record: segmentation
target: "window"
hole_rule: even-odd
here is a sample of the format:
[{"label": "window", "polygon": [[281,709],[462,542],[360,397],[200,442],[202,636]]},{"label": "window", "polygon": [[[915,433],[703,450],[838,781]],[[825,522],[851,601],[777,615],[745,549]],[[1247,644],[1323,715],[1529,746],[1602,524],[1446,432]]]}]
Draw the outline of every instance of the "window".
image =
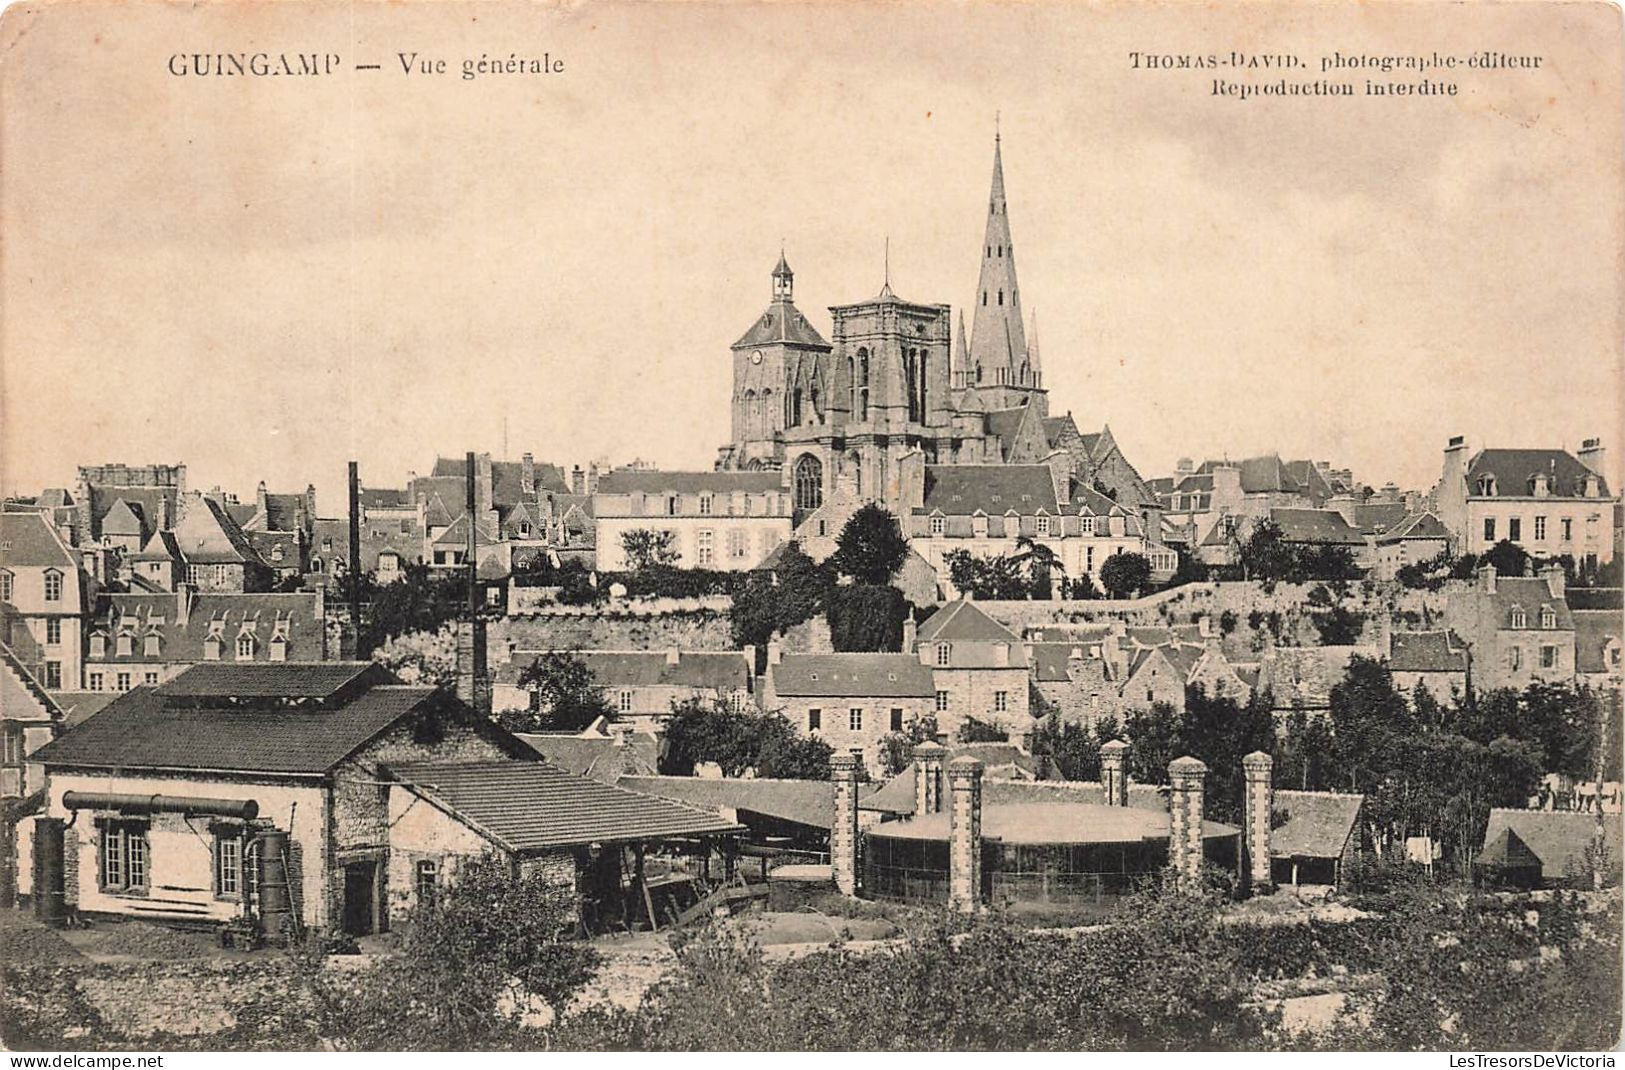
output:
[{"label": "window", "polygon": [[1534,540],[1543,542],[1546,538],[1546,517],[1542,516],[1537,516],[1534,520]]},{"label": "window", "polygon": [[795,509],[802,510],[818,509],[822,502],[822,463],[814,454],[805,454],[795,463],[793,479]]},{"label": "window", "polygon": [[1514,645],[1508,648],[1507,655],[1507,665],[1508,669],[1515,672],[1521,668],[1521,647]]},{"label": "window", "polygon": [[23,738],[21,725],[12,724],[4,726],[4,731],[0,731],[0,764],[9,765],[20,765],[23,760]]},{"label": "window", "polygon": [[13,574],[5,570],[0,570],[0,601],[10,602],[13,597]]},{"label": "window", "polygon": [[1008,691],[995,691],[994,698],[994,711],[1000,713],[1008,711]]},{"label": "window", "polygon": [[277,635],[272,638],[269,644],[269,659],[274,662],[282,662],[287,660],[287,650],[288,642],[285,636]]},{"label": "window", "polygon": [[821,730],[821,714],[822,712],[820,708],[809,708],[807,716],[807,732],[812,733]]},{"label": "window", "polygon": [[156,671],[144,671],[143,683],[148,686],[156,686],[159,682],[159,673]]},{"label": "window", "polygon": [[855,732],[862,731],[863,727],[863,708],[851,708],[849,711],[849,730]]},{"label": "window", "polygon": [[144,892],[148,886],[149,852],[146,823],[110,821],[102,825],[98,850],[101,886],[104,890]]},{"label": "window", "polygon": [[944,536],[946,527],[945,517],[939,516],[932,516],[929,522],[929,533],[933,536]]},{"label": "window", "polygon": [[60,618],[46,618],[45,627],[45,639],[46,645],[61,645],[61,622]]},{"label": "window", "polygon": [[1154,693],[1152,689],[1147,689],[1146,694],[1146,700],[1148,704],[1154,702]]},{"label": "window", "polygon": [[676,495],[669,495],[666,499],[666,514],[674,516],[678,514],[680,498]]},{"label": "window", "polygon": [[161,637],[156,633],[151,633],[144,637],[144,655],[150,657],[155,657],[160,655],[161,651]]},{"label": "window", "polygon": [[736,560],[744,559],[748,552],[748,532],[741,528],[735,528],[730,530],[728,538],[728,550],[730,558]]},{"label": "window", "polygon": [[211,635],[205,638],[204,647],[204,659],[208,661],[219,661],[221,656],[222,639],[216,635]]},{"label": "window", "polygon": [[945,643],[939,643],[936,647],[936,665],[945,667],[951,664],[951,644]]},{"label": "window", "polygon": [[89,691],[98,692],[105,690],[105,685],[104,674],[100,672],[91,672],[88,677],[88,681]]},{"label": "window", "polygon": [[714,532],[710,530],[700,530],[697,534],[696,546],[697,550],[696,556],[697,562],[701,567],[708,567],[714,563]]},{"label": "window", "polygon": [[935,708],[937,712],[946,712],[949,708],[949,692],[945,690],[937,690],[935,693]]},{"label": "window", "polygon": [[439,867],[437,861],[424,859],[418,862],[415,868],[414,879],[414,891],[419,900],[433,899],[437,892],[439,872]]},{"label": "window", "polygon": [[1082,535],[1091,536],[1095,534],[1095,521],[1093,516],[1085,516],[1080,518],[1080,528]]},{"label": "window", "polygon": [[46,601],[54,602],[62,600],[63,592],[63,573],[54,569],[49,569],[44,574],[44,597]]},{"label": "window", "polygon": [[526,539],[530,538],[532,530],[531,524],[527,521],[521,521],[518,527],[520,537]]},{"label": "window", "polygon": [[1520,607],[1515,606],[1511,611],[1510,618],[1510,626],[1514,629],[1523,629],[1527,627],[1527,617],[1525,611]]},{"label": "window", "polygon": [[1561,541],[1565,542],[1572,541],[1573,525],[1572,518],[1562,518],[1560,521]]},{"label": "window", "polygon": [[1555,613],[1550,606],[1543,606],[1541,612],[1541,628],[1546,629],[1551,629],[1556,627],[1556,617]]},{"label": "window", "polygon": [[619,692],[617,700],[617,707],[620,713],[630,713],[633,709],[634,694],[632,690],[627,689]]},{"label": "window", "polygon": [[713,507],[713,499],[710,494],[700,496],[699,501],[699,515],[706,516],[712,515]]},{"label": "window", "polygon": [[235,897],[241,895],[243,884],[242,838],[238,831],[222,831],[216,833],[215,846],[215,895]]},{"label": "window", "polygon": [[118,656],[130,656],[133,652],[133,637],[128,633],[123,633],[118,635],[115,641],[116,645],[116,652]]},{"label": "window", "polygon": [[62,686],[62,666],[60,661],[45,661],[44,666],[44,685],[49,690],[60,690]]},{"label": "window", "polygon": [[253,658],[255,647],[255,642],[252,635],[246,633],[238,636],[236,640],[235,649],[237,660],[248,660]]},{"label": "window", "polygon": [[127,671],[121,671],[116,674],[115,690],[119,692],[125,692],[131,689],[132,683],[132,674]]},{"label": "window", "polygon": [[894,708],[890,710],[890,732],[901,732],[903,729],[903,721],[904,711],[900,708]]},{"label": "window", "polygon": [[1496,522],[1494,517],[1485,517],[1483,524],[1483,535],[1484,541],[1492,543],[1496,540]]},{"label": "window", "polygon": [[1508,537],[1510,541],[1517,542],[1521,540],[1521,518],[1517,517],[1511,517],[1508,522]]},{"label": "window", "polygon": [[106,656],[106,643],[105,636],[101,635],[94,635],[90,638],[89,647],[91,657],[100,658]]},{"label": "window", "polygon": [[1540,649],[1540,668],[1549,670],[1558,668],[1559,648],[1554,645],[1543,645]]}]

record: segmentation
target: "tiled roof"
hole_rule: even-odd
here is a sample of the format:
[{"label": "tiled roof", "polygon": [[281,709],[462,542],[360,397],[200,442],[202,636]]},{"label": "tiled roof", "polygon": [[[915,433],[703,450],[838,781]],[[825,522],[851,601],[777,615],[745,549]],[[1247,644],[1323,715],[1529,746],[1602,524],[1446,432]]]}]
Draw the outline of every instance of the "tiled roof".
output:
[{"label": "tiled roof", "polygon": [[1422,632],[1395,632],[1391,634],[1390,670],[1394,672],[1431,672],[1466,673],[1468,666],[1468,652],[1463,641],[1449,632],[1441,630]]},{"label": "tiled roof", "polygon": [[391,767],[389,773],[416,791],[462,815],[510,850],[520,852],[599,843],[619,843],[743,831],[740,827],[703,810],[577,776],[545,762],[495,761],[473,763],[407,764]]},{"label": "tiled roof", "polygon": [[125,693],[114,691],[91,692],[87,691],[55,692],[55,698],[64,711],[64,725],[71,727],[77,725],[95,715],[120,698]]},{"label": "tiled roof", "polygon": [[770,492],[782,488],[782,476],[776,472],[657,471],[653,470],[617,470],[601,475],[596,492],[601,495],[635,493],[659,494],[664,493],[702,493],[727,494],[737,491],[752,493]]},{"label": "tiled roof", "polygon": [[1020,641],[1017,635],[991,618],[969,600],[961,599],[936,612],[918,628],[917,638],[920,643],[932,643],[944,641],[958,641],[988,643],[1004,642],[1014,645]]},{"label": "tiled roof", "polygon": [[829,654],[785,654],[778,664],[768,666],[773,678],[773,690],[778,695],[800,697],[862,697],[887,698],[932,697],[935,691],[932,671],[913,654],[893,653],[833,653]]},{"label": "tiled roof", "polygon": [[[628,776],[617,781],[622,787],[716,812],[723,810],[745,811],[771,818],[824,829],[831,828],[834,818],[833,787],[829,781],[763,778],[757,779],[736,779],[665,776]],[[860,800],[860,808],[872,809],[873,789]]]},{"label": "tiled roof", "polygon": [[1587,478],[1594,476],[1598,479],[1600,496],[1608,497],[1610,493],[1605,479],[1594,473],[1567,451],[1550,449],[1483,449],[1470,461],[1465,479],[1468,495],[1477,495],[1478,482],[1485,477],[1494,477],[1498,497],[1532,497],[1529,481],[1538,474],[1550,478],[1550,494],[1555,497],[1583,497]]},{"label": "tiled roof", "polygon": [[166,697],[185,698],[252,698],[330,699],[358,688],[393,682],[388,670],[373,662],[245,663],[211,662],[192,666],[157,689]]},{"label": "tiled roof", "polygon": [[914,511],[928,513],[940,511],[943,515],[1002,514],[1012,510],[1023,515],[1035,514],[1041,508],[1054,516],[1062,510],[1056,496],[1054,479],[1050,467],[1043,465],[930,465],[925,468],[924,506]]},{"label": "tiled roof", "polygon": [[1621,613],[1617,610],[1577,610],[1572,613],[1575,630],[1576,671],[1583,673],[1600,673],[1612,671],[1618,667],[1607,664],[1607,650],[1622,641]]},{"label": "tiled roof", "polygon": [[364,487],[359,489],[359,502],[364,509],[403,509],[412,507],[412,501],[408,490],[401,488],[372,488]]},{"label": "tiled roof", "polygon": [[1448,539],[1448,532],[1436,516],[1430,511],[1407,516],[1378,537],[1378,541],[1385,543],[1400,541],[1407,539],[1443,540]]},{"label": "tiled roof", "polygon": [[[250,708],[238,706],[174,704],[167,693],[202,666],[191,669],[159,688],[140,687],[130,691],[95,715],[34,753],[33,758],[50,766],[103,768],[123,770],[170,769],[320,775],[440,693],[435,688],[398,685],[373,686],[350,701],[335,707]],[[200,690],[182,684],[189,694]]]},{"label": "tiled roof", "polygon": [[[1493,844],[1505,830],[1511,829],[1540,860],[1544,880],[1560,880],[1567,878],[1571,869],[1583,868],[1586,849],[1596,835],[1598,823],[1596,814],[1570,811],[1554,811],[1495,808],[1490,811],[1484,842],[1486,846]],[[1622,825],[1620,814],[1605,814],[1601,820],[1605,840],[1617,858],[1621,842]]]},{"label": "tiled roof", "polygon": [[1285,814],[1285,822],[1271,831],[1270,854],[1278,858],[1337,858],[1341,855],[1357,820],[1363,803],[1363,795],[1281,790],[1274,792],[1275,808]]},{"label": "tiled roof", "polygon": [[[437,546],[466,547],[468,535],[468,514],[464,512],[448,527],[436,537],[433,544]],[[488,546],[497,541],[497,533],[487,519],[481,519],[476,527],[477,535],[477,543],[481,546]]]},{"label": "tiled roof", "polygon": [[1239,469],[1241,489],[1245,493],[1297,492],[1299,487],[1278,455],[1268,455],[1235,461],[1206,461],[1197,469],[1200,474],[1210,474],[1218,467],[1234,467]]},{"label": "tiled roof", "polygon": [[70,568],[76,564],[66,545],[42,514],[0,512],[0,557],[0,563],[9,568],[54,566]]},{"label": "tiled roof", "polygon": [[[671,664],[665,651],[587,651],[570,651],[570,656],[586,665],[597,685],[608,690],[618,687],[665,686],[714,690],[723,694],[749,686],[753,668],[738,651],[679,651],[676,664]],[[522,672],[542,656],[538,653],[517,652],[508,663],[498,668],[498,680],[515,683]]]},{"label": "tiled roof", "polygon": [[[179,620],[179,597],[173,593],[114,593],[100,598],[96,618],[89,622],[89,635],[100,633],[106,637],[106,653],[89,664],[108,662],[120,664],[204,662],[206,641],[212,634],[221,640],[224,657],[233,657],[237,637],[245,632],[255,637],[257,658],[266,660],[271,637],[280,634],[286,639],[285,659],[290,662],[320,661],[324,653],[325,622],[316,614],[317,596],[312,592],[278,593],[212,593],[192,595],[185,621]],[[118,656],[116,637],[128,628],[131,636],[131,654]],[[148,656],[144,637],[155,632],[161,639],[158,653]]]},{"label": "tiled roof", "polygon": [[1354,528],[1337,512],[1326,509],[1271,508],[1270,520],[1280,528],[1285,541],[1293,542],[1356,546],[1363,545],[1364,541],[1359,531]]},{"label": "tiled roof", "polygon": [[794,305],[786,301],[779,301],[772,304],[733,345],[734,349],[780,343],[829,349],[829,344]]}]

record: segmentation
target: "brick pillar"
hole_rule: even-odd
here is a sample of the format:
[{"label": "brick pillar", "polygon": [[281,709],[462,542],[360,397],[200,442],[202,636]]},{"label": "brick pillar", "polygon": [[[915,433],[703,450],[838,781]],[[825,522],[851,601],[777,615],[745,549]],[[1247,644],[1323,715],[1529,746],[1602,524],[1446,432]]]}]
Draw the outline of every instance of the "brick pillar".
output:
[{"label": "brick pillar", "polygon": [[921,815],[940,812],[942,808],[943,770],[946,748],[932,741],[926,741],[917,745],[914,750],[914,759],[916,774],[916,814]]},{"label": "brick pillar", "polygon": [[1105,796],[1105,805],[1115,807],[1127,807],[1127,759],[1130,745],[1119,739],[1114,739],[1101,746],[1101,778]]},{"label": "brick pillar", "polygon": [[1198,877],[1203,859],[1203,840],[1204,784],[1207,767],[1200,759],[1186,755],[1169,763],[1168,771],[1171,787],[1169,803],[1170,822],[1169,863],[1177,876],[1193,880]]},{"label": "brick pillar", "polygon": [[830,765],[834,796],[834,818],[830,835],[830,854],[833,878],[839,891],[847,896],[855,896],[857,892],[858,785],[862,759],[857,755],[848,753],[832,755]]},{"label": "brick pillar", "polygon": [[949,901],[951,908],[967,913],[977,911],[981,896],[981,795],[983,762],[966,754],[948,763],[947,772],[951,794],[949,830]]},{"label": "brick pillar", "polygon": [[454,623],[455,639],[455,695],[472,709],[477,704],[476,637],[473,624],[467,620]]},{"label": "brick pillar", "polygon": [[1243,840],[1247,861],[1247,872],[1252,887],[1257,890],[1271,883],[1271,819],[1273,807],[1273,758],[1268,754],[1258,750],[1243,757],[1244,782]]}]

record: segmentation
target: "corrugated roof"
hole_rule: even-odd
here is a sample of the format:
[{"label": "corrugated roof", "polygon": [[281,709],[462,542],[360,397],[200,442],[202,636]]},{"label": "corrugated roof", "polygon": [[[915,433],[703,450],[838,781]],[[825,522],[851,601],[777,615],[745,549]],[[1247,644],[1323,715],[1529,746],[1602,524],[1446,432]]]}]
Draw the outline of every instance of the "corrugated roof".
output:
[{"label": "corrugated roof", "polygon": [[1278,858],[1336,858],[1341,856],[1363,805],[1363,795],[1356,795],[1282,790],[1274,792],[1275,808],[1285,813],[1285,823],[1271,831],[1270,854]]},{"label": "corrugated roof", "polygon": [[[171,705],[160,688],[138,687],[34,753],[33,760],[57,767],[86,767],[124,770],[161,769],[320,775],[436,695],[436,688],[387,685],[373,687],[343,706],[265,708]],[[182,681],[194,668],[175,678]]]},{"label": "corrugated roof", "polygon": [[773,678],[773,691],[781,696],[804,697],[901,698],[935,696],[932,670],[919,662],[917,655],[897,653],[833,653],[829,654],[785,654],[779,663],[768,666]]},{"label": "corrugated roof", "polygon": [[406,764],[390,767],[389,774],[467,818],[511,850],[520,852],[597,843],[612,843],[740,832],[742,827],[703,810],[577,776],[545,762],[497,761],[490,762]]},{"label": "corrugated roof", "polygon": [[[1511,829],[1540,860],[1544,880],[1561,880],[1569,877],[1571,869],[1583,872],[1586,849],[1597,835],[1598,819],[1594,813],[1496,808],[1491,810],[1485,833],[1485,846],[1491,845],[1507,830]],[[1604,814],[1602,818],[1602,833],[1615,858],[1620,858],[1622,824],[1620,814]]]}]

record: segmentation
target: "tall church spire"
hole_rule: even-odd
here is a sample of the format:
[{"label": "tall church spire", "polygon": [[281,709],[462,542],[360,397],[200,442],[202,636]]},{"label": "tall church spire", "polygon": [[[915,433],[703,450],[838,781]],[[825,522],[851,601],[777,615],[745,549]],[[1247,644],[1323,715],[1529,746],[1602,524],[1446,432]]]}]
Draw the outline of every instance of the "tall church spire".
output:
[{"label": "tall church spire", "polygon": [[996,134],[989,205],[970,345],[970,365],[967,369],[967,385],[996,386],[1032,386],[1021,381],[1021,368],[1029,361],[1005,196],[1001,137]]}]

